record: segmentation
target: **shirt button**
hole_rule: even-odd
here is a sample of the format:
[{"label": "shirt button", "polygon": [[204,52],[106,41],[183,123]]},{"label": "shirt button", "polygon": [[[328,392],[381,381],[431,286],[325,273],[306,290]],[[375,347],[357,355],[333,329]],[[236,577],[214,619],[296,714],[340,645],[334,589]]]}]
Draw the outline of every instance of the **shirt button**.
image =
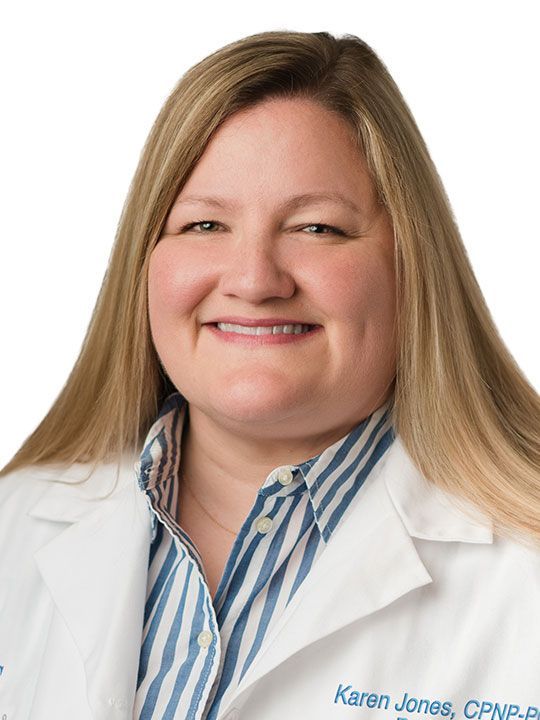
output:
[{"label": "shirt button", "polygon": [[283,485],[287,485],[291,483],[293,478],[293,474],[290,467],[284,467],[278,471],[277,476],[279,482]]},{"label": "shirt button", "polygon": [[201,632],[198,636],[197,640],[199,645],[203,648],[207,648],[212,642],[214,637],[212,632],[206,630]]},{"label": "shirt button", "polygon": [[272,528],[273,522],[271,518],[265,516],[258,519],[256,523],[257,530],[262,533],[267,533]]}]

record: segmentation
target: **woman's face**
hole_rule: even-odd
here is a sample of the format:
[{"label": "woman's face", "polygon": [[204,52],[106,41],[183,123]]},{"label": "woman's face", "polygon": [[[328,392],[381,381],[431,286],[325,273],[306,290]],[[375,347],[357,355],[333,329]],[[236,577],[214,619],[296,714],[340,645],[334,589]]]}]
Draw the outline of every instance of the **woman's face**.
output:
[{"label": "woman's face", "polygon": [[[155,348],[172,382],[194,408],[222,425],[248,435],[287,438],[351,427],[388,399],[395,370],[396,351],[392,333],[395,310],[393,231],[388,215],[376,197],[363,160],[354,145],[346,121],[311,101],[272,99],[230,117],[215,134],[172,207],[158,243],[151,254],[148,282],[150,327]],[[320,326],[313,332],[301,335],[257,336],[225,332],[211,325],[221,318],[235,318],[238,325],[249,320],[300,323]],[[306,194],[340,195],[345,199],[318,199],[287,205],[294,196]]]}]

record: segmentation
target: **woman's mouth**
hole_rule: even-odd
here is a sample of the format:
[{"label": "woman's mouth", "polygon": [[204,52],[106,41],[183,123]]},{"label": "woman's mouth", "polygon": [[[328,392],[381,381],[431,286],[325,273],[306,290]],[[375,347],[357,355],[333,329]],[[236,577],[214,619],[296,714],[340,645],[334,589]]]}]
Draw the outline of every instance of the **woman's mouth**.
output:
[{"label": "woman's mouth", "polygon": [[250,326],[228,323],[209,323],[205,325],[212,331],[215,336],[228,342],[238,342],[244,344],[257,345],[282,344],[300,341],[312,336],[322,329],[322,326],[305,324],[265,326]]}]

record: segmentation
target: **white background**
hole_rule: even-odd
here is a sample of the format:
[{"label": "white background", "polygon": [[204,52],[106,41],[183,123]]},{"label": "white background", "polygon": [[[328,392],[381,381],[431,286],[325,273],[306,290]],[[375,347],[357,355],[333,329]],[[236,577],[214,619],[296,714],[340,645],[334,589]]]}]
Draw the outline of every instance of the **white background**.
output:
[{"label": "white background", "polygon": [[1,158],[2,279],[0,292],[3,351],[1,357],[2,426],[0,465],[5,464],[50,408],[76,360],[105,271],[123,202],[151,124],[176,81],[192,65],[224,44],[256,32],[279,29],[357,34],[377,52],[397,82],[416,119],[444,183],[475,273],[502,337],[532,384],[540,390],[540,350],[538,308],[540,119],[538,82],[540,59],[536,2],[434,2],[378,0],[328,3],[277,1],[267,3],[94,0],[89,2],[35,1],[6,4],[1,19],[0,58],[4,74],[0,136]]}]

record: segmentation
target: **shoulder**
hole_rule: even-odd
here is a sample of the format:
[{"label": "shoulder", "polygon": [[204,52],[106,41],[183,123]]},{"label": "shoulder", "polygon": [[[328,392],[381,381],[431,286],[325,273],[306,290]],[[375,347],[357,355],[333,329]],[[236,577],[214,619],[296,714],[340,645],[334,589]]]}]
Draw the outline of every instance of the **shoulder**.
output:
[{"label": "shoulder", "polygon": [[493,544],[496,555],[500,558],[500,562],[504,562],[509,570],[513,569],[513,572],[521,575],[524,584],[523,589],[527,588],[529,592],[534,591],[538,596],[540,602],[540,545],[534,545],[526,538],[522,539],[497,535],[495,535]]},{"label": "shoulder", "polygon": [[[91,463],[76,463],[69,465],[32,465],[17,469],[0,478],[0,513],[9,507],[22,509],[28,507],[46,493],[61,494],[72,498],[89,499],[95,498],[114,487],[114,478],[117,473],[118,466],[114,463],[102,463],[94,467]],[[133,470],[133,462],[123,458],[119,474],[121,479],[125,478],[127,469]]]},{"label": "shoulder", "polygon": [[36,466],[30,466],[15,470],[0,478],[0,513],[4,521],[11,511],[22,510],[38,499],[43,492],[48,488],[43,476],[43,469]]},{"label": "shoulder", "polygon": [[440,561],[446,567],[454,561],[463,573],[480,576],[487,574],[491,583],[498,583],[501,587],[513,577],[512,584],[528,583],[529,589],[538,600],[540,592],[540,544],[535,544],[530,537],[505,534],[473,504],[442,489],[426,479],[413,462],[398,435],[389,449],[382,471],[386,488],[394,506],[416,546],[425,557]]},{"label": "shoulder", "polygon": [[45,496],[49,486],[42,477],[40,468],[24,467],[0,477],[0,583],[6,592],[9,585],[6,580],[21,582],[22,578],[35,574],[32,558],[33,553],[47,542],[65,526],[60,524],[36,523],[28,514],[31,508]]},{"label": "shoulder", "polygon": [[122,483],[134,472],[139,456],[135,454],[124,454],[119,462],[85,463],[37,465],[30,465],[19,469],[0,477],[0,504],[8,498],[37,493],[54,485],[64,487],[69,494],[92,498],[116,486],[115,477]]},{"label": "shoulder", "polygon": [[64,528],[66,523],[76,522],[102,499],[123,487],[134,476],[134,459],[126,456],[119,465],[115,463],[105,463],[94,466],[90,463],[77,463],[70,465],[29,466],[18,469],[0,478],[0,547],[4,552],[7,547],[23,544],[29,545],[42,543],[47,534],[54,535]]}]

